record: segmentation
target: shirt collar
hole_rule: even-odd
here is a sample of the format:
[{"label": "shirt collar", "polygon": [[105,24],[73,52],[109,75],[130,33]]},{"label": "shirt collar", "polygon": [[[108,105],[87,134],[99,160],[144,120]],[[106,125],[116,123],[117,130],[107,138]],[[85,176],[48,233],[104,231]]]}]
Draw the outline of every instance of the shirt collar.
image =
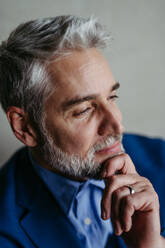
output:
[{"label": "shirt collar", "polygon": [[72,180],[58,174],[47,169],[43,167],[39,164],[33,159],[31,154],[29,150],[29,157],[35,170],[44,182],[48,189],[59,204],[60,206],[66,214],[68,214],[77,193],[81,191],[85,190],[86,187],[90,187],[90,185],[96,186],[97,187],[103,190],[105,186],[105,184],[103,180],[98,180],[90,179],[84,182],[80,182]]}]

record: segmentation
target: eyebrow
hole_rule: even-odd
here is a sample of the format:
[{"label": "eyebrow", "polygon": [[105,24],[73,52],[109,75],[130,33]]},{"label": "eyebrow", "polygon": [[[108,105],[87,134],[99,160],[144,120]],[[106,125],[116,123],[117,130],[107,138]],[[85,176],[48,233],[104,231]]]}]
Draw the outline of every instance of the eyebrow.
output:
[{"label": "eyebrow", "polygon": [[[91,94],[93,95],[82,96],[84,97],[76,96],[72,99],[64,102],[63,101],[62,108],[64,110],[66,110],[71,107],[75,105],[77,105],[83,102],[90,101],[90,100],[94,100],[100,95],[98,94]],[[117,82],[111,87],[110,92],[112,92],[116,90],[120,87],[120,83],[118,82]]]}]

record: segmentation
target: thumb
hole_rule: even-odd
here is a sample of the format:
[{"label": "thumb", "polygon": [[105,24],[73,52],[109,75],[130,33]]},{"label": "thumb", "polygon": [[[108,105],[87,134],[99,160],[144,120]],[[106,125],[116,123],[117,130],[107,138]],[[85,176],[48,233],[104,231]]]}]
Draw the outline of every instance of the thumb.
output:
[{"label": "thumb", "polygon": [[130,174],[137,173],[134,165],[131,159],[128,154],[124,153],[120,153],[108,159],[104,162],[102,174],[102,178],[107,178],[113,176],[115,174]]}]

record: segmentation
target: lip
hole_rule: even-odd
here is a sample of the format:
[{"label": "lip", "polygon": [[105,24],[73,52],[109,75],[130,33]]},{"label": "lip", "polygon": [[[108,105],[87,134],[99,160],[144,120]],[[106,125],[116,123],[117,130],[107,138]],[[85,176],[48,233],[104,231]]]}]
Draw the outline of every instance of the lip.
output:
[{"label": "lip", "polygon": [[99,154],[113,154],[121,152],[121,145],[120,141],[116,141],[114,144],[104,149],[100,150],[95,153]]}]

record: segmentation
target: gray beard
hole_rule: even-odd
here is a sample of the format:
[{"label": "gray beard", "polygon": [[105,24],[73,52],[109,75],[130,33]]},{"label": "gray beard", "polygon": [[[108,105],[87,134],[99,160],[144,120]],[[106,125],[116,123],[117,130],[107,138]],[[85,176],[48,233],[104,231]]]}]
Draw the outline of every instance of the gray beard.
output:
[{"label": "gray beard", "polygon": [[[99,163],[94,160],[95,156],[95,152],[110,146],[110,145],[114,144],[115,141],[120,140],[121,142],[122,136],[122,135],[113,136],[109,136],[106,140],[93,146],[89,151],[86,157],[81,159],[80,155],[70,155],[60,149],[55,143],[53,139],[50,135],[47,130],[44,130],[43,134],[44,144],[41,148],[41,153],[46,163],[58,172],[65,175],[66,176],[80,178],[86,178],[101,179],[101,175],[103,167],[103,163]],[[123,147],[120,148],[124,151]]]}]

